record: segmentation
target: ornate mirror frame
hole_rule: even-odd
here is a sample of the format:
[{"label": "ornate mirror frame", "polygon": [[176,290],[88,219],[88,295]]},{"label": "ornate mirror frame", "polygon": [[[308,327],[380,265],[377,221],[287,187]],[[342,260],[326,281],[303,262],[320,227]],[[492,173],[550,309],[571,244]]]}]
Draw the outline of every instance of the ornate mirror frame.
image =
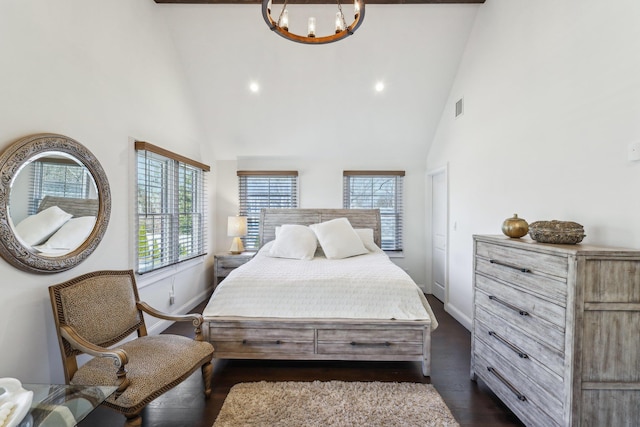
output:
[{"label": "ornate mirror frame", "polygon": [[[108,225],[111,208],[111,200],[109,184],[105,173],[97,159],[88,149],[78,142],[63,135],[47,133],[27,136],[15,142],[6,149],[0,157],[0,254],[7,262],[24,271],[35,273],[54,273],[64,271],[74,267],[86,259],[96,248],[103,237]],[[66,254],[54,257],[43,256],[23,245],[16,235],[10,217],[10,211],[9,207],[12,183],[16,175],[24,165],[28,163],[34,156],[50,151],[61,152],[75,157],[90,173],[95,183],[98,196],[98,211],[95,225],[88,238],[76,249]]]}]

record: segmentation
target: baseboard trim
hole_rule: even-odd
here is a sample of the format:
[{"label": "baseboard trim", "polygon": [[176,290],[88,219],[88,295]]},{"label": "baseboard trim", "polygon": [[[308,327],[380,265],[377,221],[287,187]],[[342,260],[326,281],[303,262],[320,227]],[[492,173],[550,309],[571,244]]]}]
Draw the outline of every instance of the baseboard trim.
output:
[{"label": "baseboard trim", "polygon": [[472,319],[467,316],[461,311],[451,304],[447,302],[444,306],[445,311],[453,317],[468,330],[471,331],[472,327]]},{"label": "baseboard trim", "polygon": [[[172,311],[172,314],[185,314],[189,313],[191,309],[206,299],[211,292],[213,288],[209,288],[204,291],[198,294],[174,311]],[[157,335],[165,330],[174,323],[174,321],[166,320],[160,320],[148,328],[148,335]]]}]

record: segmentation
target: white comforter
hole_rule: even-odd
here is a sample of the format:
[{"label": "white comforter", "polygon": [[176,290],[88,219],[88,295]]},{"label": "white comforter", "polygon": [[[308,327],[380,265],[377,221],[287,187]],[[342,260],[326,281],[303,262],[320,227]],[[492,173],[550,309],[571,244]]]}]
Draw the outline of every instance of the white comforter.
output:
[{"label": "white comforter", "polygon": [[268,249],[267,244],[253,259],[230,273],[216,289],[203,313],[204,317],[229,316],[285,318],[316,318],[420,320],[431,319],[432,330],[437,326],[437,322],[423,293],[406,272],[392,262],[385,253],[381,251],[339,260],[329,260],[322,256],[307,261],[268,257],[265,253]]}]

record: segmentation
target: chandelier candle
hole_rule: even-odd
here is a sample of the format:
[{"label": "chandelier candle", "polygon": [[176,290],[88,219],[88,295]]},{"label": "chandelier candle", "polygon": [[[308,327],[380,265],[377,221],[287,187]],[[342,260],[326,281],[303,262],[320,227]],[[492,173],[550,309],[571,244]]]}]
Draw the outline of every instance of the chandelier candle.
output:
[{"label": "chandelier candle", "polygon": [[314,17],[310,17],[308,20],[308,37],[314,38],[316,35],[316,21]]},{"label": "chandelier candle", "polygon": [[343,21],[344,23],[344,18],[341,12],[337,12],[336,15],[335,28],[336,26],[335,32],[336,34],[339,33],[344,30],[344,26]]}]

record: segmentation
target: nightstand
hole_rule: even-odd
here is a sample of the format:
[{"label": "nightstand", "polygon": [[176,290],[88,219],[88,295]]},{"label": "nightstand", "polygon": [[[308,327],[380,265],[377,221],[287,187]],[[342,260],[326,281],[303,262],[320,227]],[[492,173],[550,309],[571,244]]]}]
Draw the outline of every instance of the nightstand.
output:
[{"label": "nightstand", "polygon": [[250,260],[255,254],[255,252],[245,252],[238,254],[232,254],[228,252],[214,254],[214,288],[233,270]]}]

